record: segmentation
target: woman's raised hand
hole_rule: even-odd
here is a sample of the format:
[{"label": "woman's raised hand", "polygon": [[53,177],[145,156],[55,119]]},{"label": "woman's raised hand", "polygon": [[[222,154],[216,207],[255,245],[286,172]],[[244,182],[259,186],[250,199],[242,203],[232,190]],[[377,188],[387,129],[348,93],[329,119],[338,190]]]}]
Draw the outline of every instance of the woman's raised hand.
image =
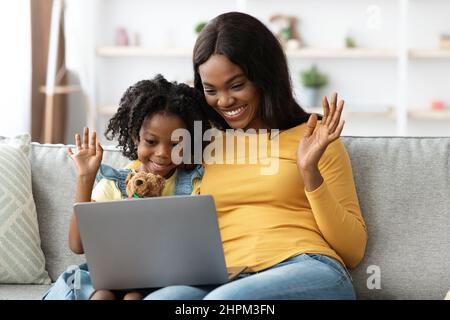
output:
[{"label": "woman's raised hand", "polygon": [[81,143],[81,138],[79,134],[75,134],[76,153],[72,152],[71,148],[68,148],[67,152],[70,157],[74,160],[79,177],[95,177],[99,168],[101,164],[103,153],[103,149],[97,141],[96,137],[96,133],[97,132],[93,131],[90,144],[89,143],[89,129],[85,126],[83,134],[83,143]]},{"label": "woman's raised hand", "polygon": [[318,119],[316,114],[312,114],[309,118],[303,136],[300,141],[297,151],[297,165],[300,171],[304,171],[317,170],[319,161],[329,144],[339,138],[344,126],[344,120],[340,119],[344,104],[343,100],[337,101],[337,93],[333,93],[330,104],[324,95],[322,102],[324,114],[321,122],[316,129]]}]

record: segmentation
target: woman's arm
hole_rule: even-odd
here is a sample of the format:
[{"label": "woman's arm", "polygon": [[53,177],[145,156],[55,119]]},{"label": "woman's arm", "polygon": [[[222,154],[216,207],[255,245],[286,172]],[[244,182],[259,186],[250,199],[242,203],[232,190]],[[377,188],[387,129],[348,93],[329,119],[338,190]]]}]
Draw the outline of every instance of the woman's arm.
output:
[{"label": "woman's arm", "polygon": [[[102,160],[103,150],[99,143],[96,140],[96,132],[94,131],[91,138],[91,142],[89,145],[89,132],[88,128],[84,128],[83,144],[81,144],[81,138],[79,134],[75,134],[75,139],[77,151],[74,154],[70,148],[68,148],[67,153],[72,158],[75,163],[77,174],[77,184],[75,198],[75,202],[90,202],[96,175]],[[72,211],[69,233],[69,246],[72,251],[77,254],[82,254],[84,252],[79,232],[75,213]]]},{"label": "woman's arm", "polygon": [[342,142],[338,140],[329,145],[319,164],[319,168],[316,174],[321,177],[321,183],[314,188],[308,188],[308,185],[312,185],[314,181],[305,180],[305,192],[311,207],[316,222],[324,238],[336,252],[344,261],[347,266],[352,268],[356,266],[363,258],[367,241],[367,230],[361,213],[354,183],[350,160]]},{"label": "woman's arm", "polygon": [[354,184],[350,161],[343,145],[338,139],[344,126],[344,121],[340,119],[344,103],[341,99],[337,104],[337,93],[334,93],[330,105],[326,97],[323,98],[324,117],[318,126],[317,115],[313,114],[308,121],[307,126],[301,139],[297,151],[297,167],[304,181],[306,195],[311,206],[315,219],[324,238],[350,268],[357,265],[363,257],[367,240],[366,228],[361,214]]}]

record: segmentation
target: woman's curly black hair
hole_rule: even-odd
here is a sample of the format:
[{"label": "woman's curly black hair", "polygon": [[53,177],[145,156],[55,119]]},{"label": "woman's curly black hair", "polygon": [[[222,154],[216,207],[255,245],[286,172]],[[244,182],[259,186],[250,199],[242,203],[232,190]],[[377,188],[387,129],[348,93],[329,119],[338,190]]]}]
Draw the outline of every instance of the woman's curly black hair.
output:
[{"label": "woman's curly black hair", "polygon": [[139,141],[139,134],[143,121],[148,117],[157,113],[164,113],[179,116],[184,122],[191,136],[191,150],[194,151],[194,121],[202,121],[202,138],[204,132],[211,127],[202,110],[202,104],[206,103],[202,93],[200,93],[195,89],[183,83],[171,82],[167,81],[162,75],[158,74],[152,80],[141,80],[127,89],[123,95],[120,101],[119,107],[115,115],[110,119],[106,130],[105,135],[108,140],[113,140],[116,136],[118,139],[118,146],[122,148],[122,154],[130,160],[135,160],[138,158],[137,151],[137,145]]}]

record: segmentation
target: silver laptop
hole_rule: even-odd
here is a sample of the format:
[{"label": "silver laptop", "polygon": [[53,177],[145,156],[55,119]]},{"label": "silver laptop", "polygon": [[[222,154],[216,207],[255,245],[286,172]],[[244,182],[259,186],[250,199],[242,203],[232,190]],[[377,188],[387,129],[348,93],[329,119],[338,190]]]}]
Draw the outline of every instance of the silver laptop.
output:
[{"label": "silver laptop", "polygon": [[173,285],[195,285],[222,284],[234,278],[246,268],[242,267],[226,268],[214,201],[210,195],[201,195],[197,196],[175,196],[104,202],[78,203],[74,206],[80,233],[94,289],[118,289],[151,288]]}]

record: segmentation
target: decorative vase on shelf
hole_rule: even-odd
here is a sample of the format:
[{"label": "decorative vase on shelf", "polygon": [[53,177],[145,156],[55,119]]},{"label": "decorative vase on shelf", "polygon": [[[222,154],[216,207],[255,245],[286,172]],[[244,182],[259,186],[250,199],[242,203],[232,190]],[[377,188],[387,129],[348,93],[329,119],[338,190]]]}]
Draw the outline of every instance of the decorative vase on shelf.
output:
[{"label": "decorative vase on shelf", "polygon": [[319,72],[319,71],[316,65],[312,65],[308,70],[303,71],[300,73],[301,79],[304,89],[304,93],[305,101],[302,101],[302,105],[303,105],[307,108],[318,107],[318,99],[319,89],[327,84],[328,80],[327,76]]},{"label": "decorative vase on shelf", "polygon": [[318,106],[318,100],[319,90],[318,88],[310,87],[304,87],[304,101],[302,101],[302,107],[311,108],[313,108]]},{"label": "decorative vase on shelf", "polygon": [[116,29],[115,36],[115,45],[118,46],[128,46],[129,44],[129,38],[127,32],[124,27],[120,27]]}]

